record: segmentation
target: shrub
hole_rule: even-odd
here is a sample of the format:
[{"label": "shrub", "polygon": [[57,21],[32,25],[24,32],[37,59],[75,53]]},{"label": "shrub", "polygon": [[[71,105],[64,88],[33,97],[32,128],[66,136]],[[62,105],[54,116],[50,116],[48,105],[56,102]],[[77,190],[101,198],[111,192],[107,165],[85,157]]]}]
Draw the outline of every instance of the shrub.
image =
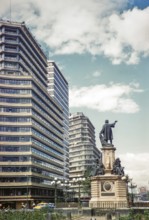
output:
[{"label": "shrub", "polygon": [[8,211],[1,211],[0,214],[0,220],[36,220],[34,219],[39,220],[44,220],[46,219],[44,213],[40,211],[19,211],[12,210]]}]

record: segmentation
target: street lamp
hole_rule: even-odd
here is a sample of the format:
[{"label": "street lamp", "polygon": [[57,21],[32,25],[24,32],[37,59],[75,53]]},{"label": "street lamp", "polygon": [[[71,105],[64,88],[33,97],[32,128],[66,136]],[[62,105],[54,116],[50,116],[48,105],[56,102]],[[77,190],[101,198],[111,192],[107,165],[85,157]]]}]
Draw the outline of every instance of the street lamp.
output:
[{"label": "street lamp", "polygon": [[58,185],[61,185],[61,181],[57,179],[59,178],[55,177],[53,181],[52,180],[51,185],[54,185],[54,198],[55,208],[57,205],[57,191]]},{"label": "street lamp", "polygon": [[28,202],[29,197],[28,199],[29,193],[29,185],[28,187],[29,181],[29,176],[27,175],[25,175],[27,184],[26,187],[26,204],[25,208],[28,209],[29,207],[29,200]]},{"label": "street lamp", "polygon": [[64,180],[64,181],[61,185],[63,188],[64,196],[65,204],[67,204],[68,192],[71,185],[71,182],[70,184],[68,180]]},{"label": "street lamp", "polygon": [[131,189],[131,206],[135,205],[134,204],[134,196],[133,189],[137,187],[137,185],[131,181],[134,179],[130,178],[129,177],[127,174],[126,178],[126,182],[129,184],[128,187],[129,188]]},{"label": "street lamp", "polygon": [[83,182],[84,180],[85,182],[85,178],[77,177],[79,178],[73,178],[73,183],[77,184],[78,186],[78,206],[81,207],[81,190],[80,189]]},{"label": "street lamp", "polygon": [[129,187],[131,190],[131,203],[133,207],[134,203],[134,198],[133,189],[137,187],[137,185],[131,181],[133,180],[131,179],[129,179],[130,184]]},{"label": "street lamp", "polygon": [[125,175],[121,177],[121,181],[122,180],[126,182],[126,186],[127,188],[126,187],[127,193],[127,202],[129,205],[129,193],[128,188],[129,176],[127,175]]},{"label": "street lamp", "polygon": [[134,196],[133,189],[137,187],[137,185],[131,181],[134,179],[128,177],[130,176],[126,175],[125,177],[124,175],[121,179],[125,181],[126,181],[127,185],[127,191],[129,192],[128,188],[132,189],[131,190],[131,206],[135,205],[134,204]]}]

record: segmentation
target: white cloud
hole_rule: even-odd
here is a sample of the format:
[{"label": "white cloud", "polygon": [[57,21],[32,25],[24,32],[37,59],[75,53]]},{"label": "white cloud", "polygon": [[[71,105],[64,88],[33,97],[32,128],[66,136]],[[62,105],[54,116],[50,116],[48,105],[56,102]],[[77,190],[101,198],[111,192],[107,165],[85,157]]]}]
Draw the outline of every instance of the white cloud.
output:
[{"label": "white cloud", "polygon": [[148,164],[149,160],[149,153],[141,153],[139,154],[127,153],[125,154],[119,155],[119,157],[121,161],[122,166],[126,167],[125,168],[125,174],[128,174],[130,178],[133,178],[133,182],[137,184],[138,188],[140,186],[148,186],[149,178],[149,174],[148,176],[149,170]]},{"label": "white cloud", "polygon": [[[143,10],[140,10],[136,8],[135,8],[131,11],[126,11],[120,15],[118,14],[114,14],[109,17],[109,25],[110,29],[109,34],[111,37],[111,41],[107,40],[107,44],[106,46],[108,49],[110,45],[111,46],[110,42],[113,41],[112,44],[112,48],[113,50],[107,51],[107,55],[109,55],[112,59],[112,57],[115,59],[119,59],[119,62],[124,61],[129,64],[131,63],[134,64],[139,62],[139,58],[141,54],[141,52],[144,56],[149,55],[149,43],[148,39],[149,35],[149,22],[148,24],[149,16],[149,7]],[[116,49],[115,51],[114,48],[116,44]],[[103,50],[105,53],[104,49],[103,47]]]},{"label": "white cloud", "polygon": [[70,107],[84,107],[96,110],[100,112],[110,111],[114,112],[133,113],[137,112],[139,111],[139,107],[137,104],[131,97],[132,94],[137,92],[141,92],[143,91],[138,88],[138,84],[122,85],[124,84],[113,84],[109,85],[109,87],[103,84],[104,85],[99,85],[77,88],[79,87],[74,87],[70,89]]},{"label": "white cloud", "polygon": [[[57,54],[70,54],[75,53],[80,54],[88,52],[94,56],[102,54],[111,59],[114,64],[118,64],[122,62],[129,64],[137,64],[139,61],[141,56],[149,56],[149,22],[148,24],[149,16],[149,8],[142,10],[135,8],[133,10],[123,11],[127,3],[127,0],[99,0],[101,1],[93,0],[81,0],[83,1],[75,0],[44,0],[44,5],[41,0],[20,0],[12,0],[12,20],[25,21],[31,27],[34,34],[39,41],[43,41],[50,49],[50,52]],[[9,1],[1,0],[0,15],[1,13],[2,18],[10,18]]]},{"label": "white cloud", "polygon": [[94,82],[97,78],[97,77],[101,76],[101,71],[99,70],[97,71],[96,69],[96,71],[90,74],[85,75],[85,77],[83,78],[90,80],[90,82]]},{"label": "white cloud", "polygon": [[93,72],[92,76],[94,77],[98,77],[102,74],[101,73],[100,71],[97,71]]}]

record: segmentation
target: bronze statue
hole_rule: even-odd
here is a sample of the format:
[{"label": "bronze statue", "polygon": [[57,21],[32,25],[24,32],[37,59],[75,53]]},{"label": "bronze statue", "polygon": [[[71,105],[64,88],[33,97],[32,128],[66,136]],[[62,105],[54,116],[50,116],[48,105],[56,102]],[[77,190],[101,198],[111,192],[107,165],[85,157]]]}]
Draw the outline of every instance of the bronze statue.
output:
[{"label": "bronze statue", "polygon": [[121,162],[119,158],[117,158],[114,162],[113,167],[112,174],[123,176],[124,176],[125,172],[124,174],[124,167],[121,166]]},{"label": "bronze statue", "polygon": [[[102,146],[112,145],[113,136],[112,129],[112,128],[116,126],[114,125],[118,122],[116,121],[113,123],[109,124],[109,120],[105,120],[105,124],[103,125],[102,130],[101,130],[99,135]],[[107,142],[110,141],[110,143]]]},{"label": "bronze statue", "polygon": [[105,172],[104,171],[105,168],[101,160],[96,159],[96,163],[94,167],[92,169],[91,176],[104,175]]},{"label": "bronze statue", "polygon": [[104,169],[105,169],[103,164],[101,160],[96,159],[96,174],[94,175],[104,175]]}]

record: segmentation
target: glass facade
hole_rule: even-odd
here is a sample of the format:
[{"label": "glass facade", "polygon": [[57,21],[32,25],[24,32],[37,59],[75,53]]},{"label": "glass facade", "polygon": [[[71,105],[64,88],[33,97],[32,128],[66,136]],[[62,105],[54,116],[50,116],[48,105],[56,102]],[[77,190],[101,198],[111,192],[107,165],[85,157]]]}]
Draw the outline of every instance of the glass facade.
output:
[{"label": "glass facade", "polygon": [[69,136],[69,106],[68,87],[68,83],[57,66],[55,62],[51,61],[48,61],[48,69],[47,67],[48,73],[48,91],[51,97],[53,97],[56,102],[62,107],[63,111],[63,131],[64,131],[63,135],[64,153],[64,175],[65,179],[68,179],[69,177],[69,140],[68,142]]},{"label": "glass facade", "polygon": [[27,200],[31,206],[31,201],[54,201],[54,189],[50,184],[51,180],[55,177],[59,179],[63,179],[65,170],[65,149],[63,123],[64,114],[62,108],[47,92],[47,60],[39,45],[37,43],[23,23],[19,23],[0,21],[0,107],[0,203],[12,201],[16,208],[20,208],[22,202]]}]

